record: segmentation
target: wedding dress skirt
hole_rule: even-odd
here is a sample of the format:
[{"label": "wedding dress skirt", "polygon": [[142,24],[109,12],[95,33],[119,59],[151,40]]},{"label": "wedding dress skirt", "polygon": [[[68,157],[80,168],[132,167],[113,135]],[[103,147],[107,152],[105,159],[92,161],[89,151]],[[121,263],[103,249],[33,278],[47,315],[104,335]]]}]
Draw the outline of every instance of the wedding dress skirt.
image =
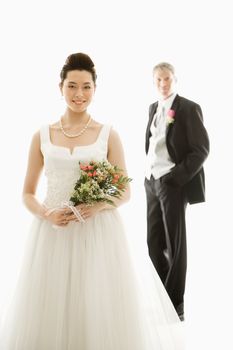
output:
[{"label": "wedding dress skirt", "polygon": [[[141,278],[133,265],[122,221],[116,208],[100,212],[83,223],[72,222],[62,228],[53,227],[51,223],[45,220],[35,218],[30,229],[24,260],[14,298],[9,309],[0,334],[0,350],[6,350],[184,350],[182,325],[170,300],[148,257],[148,269]],[[76,148],[72,155],[68,149],[52,145],[50,141],[48,127],[41,130],[41,147],[45,160],[45,174],[48,178],[48,190],[45,204],[52,208],[67,200],[77,178],[78,160],[85,161],[106,159],[107,141],[109,128],[104,125],[96,142],[92,145]]]}]

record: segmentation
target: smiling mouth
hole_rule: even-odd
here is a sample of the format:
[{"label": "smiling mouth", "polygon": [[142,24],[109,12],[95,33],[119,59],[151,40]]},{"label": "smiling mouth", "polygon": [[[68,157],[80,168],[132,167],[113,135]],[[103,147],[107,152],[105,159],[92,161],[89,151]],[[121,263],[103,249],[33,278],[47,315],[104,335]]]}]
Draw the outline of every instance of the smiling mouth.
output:
[{"label": "smiling mouth", "polygon": [[78,105],[80,105],[86,102],[85,101],[85,100],[80,101],[79,99],[79,101],[75,100],[73,100],[74,103]]}]

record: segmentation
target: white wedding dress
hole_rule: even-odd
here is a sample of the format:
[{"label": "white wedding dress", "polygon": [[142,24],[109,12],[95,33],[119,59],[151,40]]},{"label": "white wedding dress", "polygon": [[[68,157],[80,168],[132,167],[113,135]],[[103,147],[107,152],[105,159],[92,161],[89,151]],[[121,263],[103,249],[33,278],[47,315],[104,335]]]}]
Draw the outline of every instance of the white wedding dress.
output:
[{"label": "white wedding dress", "polygon": [[[82,223],[72,222],[63,228],[56,228],[46,220],[35,218],[31,227],[24,261],[14,297],[3,324],[0,336],[0,350],[183,350],[182,325],[158,276],[152,267],[148,285],[144,284],[134,269],[122,223],[117,208],[101,212]],[[50,140],[48,125],[41,128],[41,149],[44,156],[45,175],[48,181],[47,194],[44,202],[47,207],[56,207],[68,200],[79,174],[79,162],[99,161],[106,159],[108,138],[110,127],[104,124],[95,143],[87,146],[75,147],[72,154],[68,148],[53,145]]]}]

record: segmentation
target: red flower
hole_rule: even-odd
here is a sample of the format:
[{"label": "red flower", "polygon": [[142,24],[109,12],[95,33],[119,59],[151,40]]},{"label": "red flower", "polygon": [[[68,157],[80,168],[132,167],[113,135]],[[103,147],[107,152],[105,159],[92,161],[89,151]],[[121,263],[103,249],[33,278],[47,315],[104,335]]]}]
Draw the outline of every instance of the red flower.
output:
[{"label": "red flower", "polygon": [[87,166],[83,165],[80,165],[80,169],[84,171],[87,170]]}]

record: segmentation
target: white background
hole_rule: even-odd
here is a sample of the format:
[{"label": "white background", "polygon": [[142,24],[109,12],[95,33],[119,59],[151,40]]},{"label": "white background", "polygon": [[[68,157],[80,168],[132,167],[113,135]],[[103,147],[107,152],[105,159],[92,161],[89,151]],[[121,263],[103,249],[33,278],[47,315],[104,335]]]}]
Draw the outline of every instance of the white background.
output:
[{"label": "white background", "polygon": [[[229,1],[167,1],[161,2],[145,0],[141,2],[124,0],[115,2],[109,1],[55,1],[32,1],[8,2],[1,5],[0,18],[1,52],[0,95],[1,99],[0,120],[1,179],[0,184],[1,201],[0,262],[0,312],[4,308],[11,295],[20,266],[23,250],[32,216],[23,206],[21,200],[22,185],[26,168],[28,149],[32,135],[42,124],[55,122],[64,110],[64,103],[60,98],[58,86],[60,70],[67,56],[75,52],[84,52],[90,55],[95,63],[98,75],[97,90],[91,109],[92,114],[99,122],[112,124],[119,133],[124,146],[129,175],[133,177],[131,201],[121,209],[125,221],[130,242],[135,250],[146,249],[144,175],[144,135],[148,117],[148,107],[156,98],[152,77],[152,66],[161,61],[167,61],[173,64],[177,70],[179,94],[198,102],[202,108],[206,127],[210,136],[211,152],[205,164],[207,189],[207,203],[187,207],[188,270],[186,292],[186,329],[188,349],[232,349],[232,317],[233,313],[232,260],[232,178],[231,174],[233,117],[231,104],[232,92],[232,19]],[[37,194],[43,198],[45,182],[43,178]]]}]

